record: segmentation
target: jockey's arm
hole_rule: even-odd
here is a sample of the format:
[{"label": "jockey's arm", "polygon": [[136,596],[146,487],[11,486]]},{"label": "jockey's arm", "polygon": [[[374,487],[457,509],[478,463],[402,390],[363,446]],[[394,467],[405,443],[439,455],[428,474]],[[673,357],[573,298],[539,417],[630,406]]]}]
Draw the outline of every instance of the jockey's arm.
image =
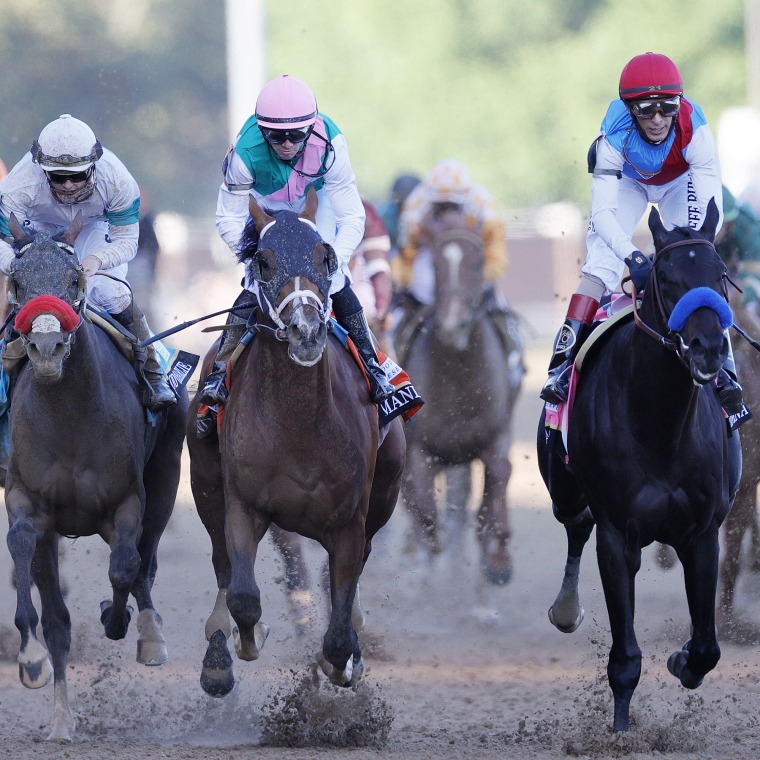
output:
[{"label": "jockey's arm", "polygon": [[232,191],[223,183],[219,189],[216,212],[216,226],[218,233],[233,253],[237,253],[238,247],[249,213],[249,190],[239,191]]},{"label": "jockey's arm", "polygon": [[623,169],[623,156],[611,147],[603,138],[598,145],[596,169],[591,182],[591,222],[599,236],[621,261],[628,257],[637,249],[630,236],[624,232],[617,221],[620,181],[615,173]]},{"label": "jockey's arm", "polygon": [[481,233],[484,244],[485,261],[484,266],[484,277],[487,282],[493,283],[499,280],[507,271],[509,262],[505,227],[501,219],[486,219],[483,224]]},{"label": "jockey's arm", "polygon": [[723,196],[717,148],[711,131],[706,123],[695,130],[693,137],[686,149],[684,156],[689,164],[693,187],[700,212],[700,219],[688,220],[689,226],[696,228],[700,227],[704,219],[709,199],[714,198],[720,214],[719,222],[716,232],[721,229],[723,222]]},{"label": "jockey's arm", "polygon": [[335,238],[332,244],[339,262],[348,265],[352,255],[361,242],[364,232],[366,214],[357,188],[355,176],[350,163],[346,141],[343,135],[337,135],[334,139],[335,161],[325,175],[325,191],[335,218],[337,230]]},{"label": "jockey's arm", "polygon": [[108,270],[130,261],[136,256],[139,233],[139,222],[128,224],[119,224],[109,223],[108,234],[101,246],[89,252],[100,260],[100,270]]}]

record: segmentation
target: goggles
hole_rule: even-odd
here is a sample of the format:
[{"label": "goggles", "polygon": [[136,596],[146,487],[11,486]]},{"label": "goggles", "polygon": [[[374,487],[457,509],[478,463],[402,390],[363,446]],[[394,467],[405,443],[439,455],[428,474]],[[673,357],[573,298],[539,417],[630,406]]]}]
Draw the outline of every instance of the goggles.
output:
[{"label": "goggles", "polygon": [[91,168],[78,172],[46,172],[48,178],[51,183],[58,185],[64,185],[68,180],[75,184],[83,182],[89,179],[91,172]]},{"label": "goggles", "polygon": [[312,128],[310,126],[302,129],[281,130],[272,129],[261,127],[261,131],[266,140],[272,144],[282,144],[287,141],[297,144],[305,141],[308,137]]},{"label": "goggles", "polygon": [[680,108],[681,99],[679,95],[669,99],[635,101],[630,103],[630,109],[634,116],[645,119],[651,119],[659,111],[665,117],[672,117],[676,116]]}]

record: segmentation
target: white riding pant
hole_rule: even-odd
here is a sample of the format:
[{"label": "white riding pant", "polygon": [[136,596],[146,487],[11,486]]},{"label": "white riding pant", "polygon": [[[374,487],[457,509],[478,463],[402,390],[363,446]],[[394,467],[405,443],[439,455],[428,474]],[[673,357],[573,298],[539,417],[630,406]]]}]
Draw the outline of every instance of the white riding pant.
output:
[{"label": "white riding pant", "polygon": [[[665,227],[671,229],[676,226],[693,226],[699,222],[701,215],[693,185],[689,171],[665,185],[646,185],[623,176],[619,181],[619,191],[616,218],[618,224],[625,234],[631,237],[650,203],[657,206]],[[625,266],[624,262],[605,242],[590,223],[586,238],[587,248],[587,258],[581,272],[598,278],[603,281],[608,291],[613,292],[619,290]]]}]

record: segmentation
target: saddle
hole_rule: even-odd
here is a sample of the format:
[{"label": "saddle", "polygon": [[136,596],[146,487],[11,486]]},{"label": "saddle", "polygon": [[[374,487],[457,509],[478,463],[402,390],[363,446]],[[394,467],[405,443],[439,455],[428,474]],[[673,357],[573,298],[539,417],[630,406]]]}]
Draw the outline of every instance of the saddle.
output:
[{"label": "saddle", "polygon": [[[394,393],[377,406],[378,423],[382,433],[380,441],[382,441],[388,425],[396,416],[402,416],[406,422],[423,407],[424,401],[414,387],[407,373],[391,358],[379,349],[376,349],[379,362],[395,389]],[[335,319],[330,319],[329,324],[331,331],[343,346],[349,351],[362,372],[369,389],[369,383],[364,366],[354,345],[347,333]],[[227,364],[225,379],[228,392],[231,388],[232,370],[242,354],[255,336],[255,332],[249,329],[241,339]],[[199,429],[205,429],[209,414],[216,417],[217,432],[220,432],[224,415],[224,405],[220,404],[212,408],[204,404],[200,404],[197,410],[197,418],[200,422]]]}]

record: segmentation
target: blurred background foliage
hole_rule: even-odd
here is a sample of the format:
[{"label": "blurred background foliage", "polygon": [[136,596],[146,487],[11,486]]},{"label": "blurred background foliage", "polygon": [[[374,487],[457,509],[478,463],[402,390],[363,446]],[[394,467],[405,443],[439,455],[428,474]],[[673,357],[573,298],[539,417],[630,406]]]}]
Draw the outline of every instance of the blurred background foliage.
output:
[{"label": "blurred background foliage", "polygon": [[[702,105],[715,132],[722,110],[746,104],[743,1],[739,0],[640,0],[634,3],[599,0],[292,0],[286,3],[264,0],[266,78],[287,72],[309,81],[323,110],[335,120],[347,136],[361,192],[370,199],[382,200],[397,172],[424,172],[439,159],[450,156],[463,160],[506,207],[532,207],[564,199],[588,207],[587,151],[610,100],[616,97],[619,72],[631,56],[650,50],[666,53],[680,65],[687,94]],[[0,44],[0,156],[10,169],[47,123],[66,111],[90,123],[103,144],[115,151],[147,191],[155,210],[172,210],[191,216],[213,216],[222,160],[229,142],[226,107],[225,3],[221,0],[66,0],[4,0]],[[251,82],[251,111],[261,82]]]}]

